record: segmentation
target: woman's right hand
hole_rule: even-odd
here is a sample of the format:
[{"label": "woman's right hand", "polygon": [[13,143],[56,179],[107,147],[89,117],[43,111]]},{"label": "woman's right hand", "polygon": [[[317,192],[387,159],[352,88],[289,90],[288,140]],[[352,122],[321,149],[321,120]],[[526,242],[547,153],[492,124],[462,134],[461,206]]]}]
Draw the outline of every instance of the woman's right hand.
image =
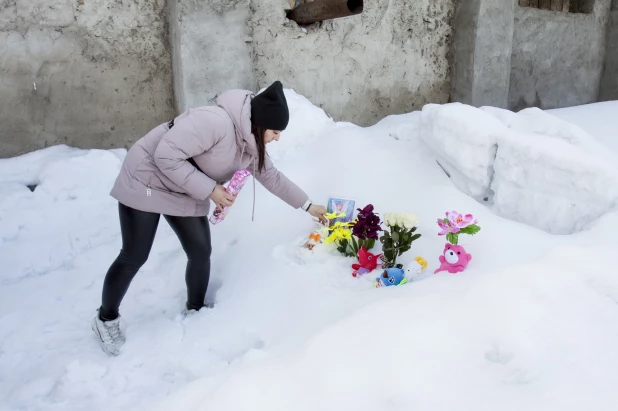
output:
[{"label": "woman's right hand", "polygon": [[221,209],[232,206],[236,198],[236,197],[228,193],[225,188],[221,185],[217,184],[214,190],[208,197]]}]

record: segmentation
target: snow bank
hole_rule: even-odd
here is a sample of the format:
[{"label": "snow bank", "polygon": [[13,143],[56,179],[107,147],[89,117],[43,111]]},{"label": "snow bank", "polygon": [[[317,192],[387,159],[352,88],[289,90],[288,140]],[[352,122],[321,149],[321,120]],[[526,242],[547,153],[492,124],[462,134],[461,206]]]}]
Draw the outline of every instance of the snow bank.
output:
[{"label": "snow bank", "polygon": [[[359,207],[372,203],[378,212],[411,212],[419,215],[421,237],[401,260],[405,265],[418,255],[428,259],[428,273],[401,287],[374,290],[369,276],[358,279],[350,276],[352,260],[339,256],[330,245],[309,250],[298,247],[315,226],[306,213],[292,209],[257,184],[256,189],[256,218],[252,223],[252,187],[241,193],[224,223],[211,227],[213,241],[212,270],[207,300],[217,302],[214,308],[184,319],[179,316],[186,298],[184,275],[186,255],[166,220],[161,219],[149,260],[134,279],[120,310],[127,323],[127,341],[117,359],[104,355],[89,326],[99,304],[104,275],[121,246],[116,202],[108,195],[126,151],[80,150],[59,146],[0,162],[0,410],[81,411],[145,409],[227,410],[379,409],[384,410],[523,409],[535,411],[581,409],[581,403],[598,411],[617,410],[615,332],[618,292],[611,257],[617,246],[618,211],[608,213],[578,235],[554,236],[499,216],[456,188],[438,165],[420,135],[420,112],[392,117],[365,129],[348,123],[336,123],[302,97],[286,91],[293,118],[281,141],[269,148],[278,168],[321,203],[331,196],[355,198]],[[444,245],[434,219],[453,209],[476,215],[483,229],[477,236],[459,239],[474,258],[465,274],[432,274]],[[26,185],[39,184],[33,193]],[[573,246],[551,253],[554,247]]]},{"label": "snow bank", "polygon": [[563,140],[531,134],[512,133],[501,136],[493,168],[495,173],[491,186],[494,193],[492,209],[499,215],[543,229],[553,234],[570,234],[584,229],[593,221],[615,207],[618,200],[618,171],[597,157],[583,151]]},{"label": "snow bank", "polygon": [[486,198],[493,211],[504,217],[528,224],[554,234],[569,234],[583,229],[591,222],[618,205],[618,169],[612,165],[613,153],[609,152],[582,129],[537,109],[527,109],[517,113],[492,107],[474,108],[460,103],[441,106],[432,106],[422,110],[423,138],[458,188],[479,201]]},{"label": "snow bank", "polygon": [[[82,252],[109,241],[105,235],[116,231],[117,223],[103,229],[94,224],[74,225],[74,221],[92,221],[107,220],[115,214],[113,198],[98,192],[111,186],[121,165],[121,154],[117,151],[95,150],[85,151],[62,146],[57,146],[0,162],[0,219],[0,261],[11,269],[2,276],[0,284],[7,284],[26,277],[43,275],[50,271],[66,265]],[[24,241],[32,244],[31,256],[26,259],[21,251]],[[71,241],[58,241],[58,236],[64,236]],[[35,191],[28,189],[26,185],[31,185]],[[35,258],[41,254],[46,258]]]},{"label": "snow bank", "polygon": [[506,110],[490,107],[481,107],[481,109],[490,113],[497,117],[507,126],[513,130],[527,134],[536,134],[542,136],[547,136],[562,140],[590,154],[601,158],[610,163],[615,161],[615,153],[608,153],[606,147],[601,144],[577,125],[555,116],[535,107],[522,110],[516,113]]},{"label": "snow bank", "polygon": [[424,106],[422,111],[420,132],[423,140],[434,152],[439,163],[445,170],[457,187],[467,194],[480,201],[489,196],[489,187],[492,176],[492,165],[496,152],[497,138],[504,132],[505,126],[492,116],[470,106],[459,103],[441,105],[432,104]]},{"label": "snow bank", "polygon": [[618,101],[609,101],[605,102],[595,103],[579,106],[559,109],[547,110],[547,112],[556,117],[564,120],[571,124],[575,124],[592,136],[606,148],[610,149],[613,156],[613,163],[618,167],[618,126],[616,123],[616,119],[618,111]]},{"label": "snow bank", "polygon": [[285,90],[286,99],[288,103],[290,114],[290,119],[288,127],[283,132],[279,142],[273,142],[268,145],[268,152],[274,161],[280,160],[288,153],[300,150],[312,144],[322,135],[336,124],[321,108],[315,106],[305,97],[296,93],[292,90]]}]

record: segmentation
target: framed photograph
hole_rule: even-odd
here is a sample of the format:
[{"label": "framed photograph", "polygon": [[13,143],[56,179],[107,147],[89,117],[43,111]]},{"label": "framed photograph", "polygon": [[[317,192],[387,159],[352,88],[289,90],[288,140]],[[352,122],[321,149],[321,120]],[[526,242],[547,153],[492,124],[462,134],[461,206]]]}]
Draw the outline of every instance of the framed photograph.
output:
[{"label": "framed photograph", "polygon": [[345,222],[350,222],[353,218],[355,202],[354,200],[335,198],[329,198],[328,200],[327,211],[330,213],[336,212],[337,213],[346,213],[345,217],[341,217],[330,222],[332,224],[338,221]]}]

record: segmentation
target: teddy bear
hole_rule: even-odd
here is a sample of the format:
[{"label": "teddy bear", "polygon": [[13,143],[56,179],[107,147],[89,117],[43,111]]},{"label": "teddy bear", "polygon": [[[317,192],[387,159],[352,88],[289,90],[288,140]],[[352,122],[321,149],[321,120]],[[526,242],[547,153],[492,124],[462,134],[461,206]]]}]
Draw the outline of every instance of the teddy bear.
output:
[{"label": "teddy bear", "polygon": [[439,268],[435,270],[434,274],[443,271],[447,271],[452,274],[464,271],[472,258],[471,254],[468,254],[462,246],[446,243],[443,254],[439,258],[441,264]]}]

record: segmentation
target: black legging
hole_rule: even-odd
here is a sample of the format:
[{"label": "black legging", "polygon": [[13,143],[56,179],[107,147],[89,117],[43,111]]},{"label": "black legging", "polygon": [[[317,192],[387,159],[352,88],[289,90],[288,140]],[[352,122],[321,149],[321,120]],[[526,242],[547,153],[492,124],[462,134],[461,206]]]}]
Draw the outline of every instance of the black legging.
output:
[{"label": "black legging", "polygon": [[[112,320],[118,317],[119,307],[135,275],[148,258],[154,239],[161,214],[136,210],[119,203],[119,212],[122,240],[122,248],[119,255],[109,268],[104,281],[102,296],[102,304],[99,315],[102,320]],[[187,308],[198,310],[203,307],[210,273],[211,239],[207,217],[178,217],[163,215],[176,234],[188,258],[185,276],[187,288]]]}]

